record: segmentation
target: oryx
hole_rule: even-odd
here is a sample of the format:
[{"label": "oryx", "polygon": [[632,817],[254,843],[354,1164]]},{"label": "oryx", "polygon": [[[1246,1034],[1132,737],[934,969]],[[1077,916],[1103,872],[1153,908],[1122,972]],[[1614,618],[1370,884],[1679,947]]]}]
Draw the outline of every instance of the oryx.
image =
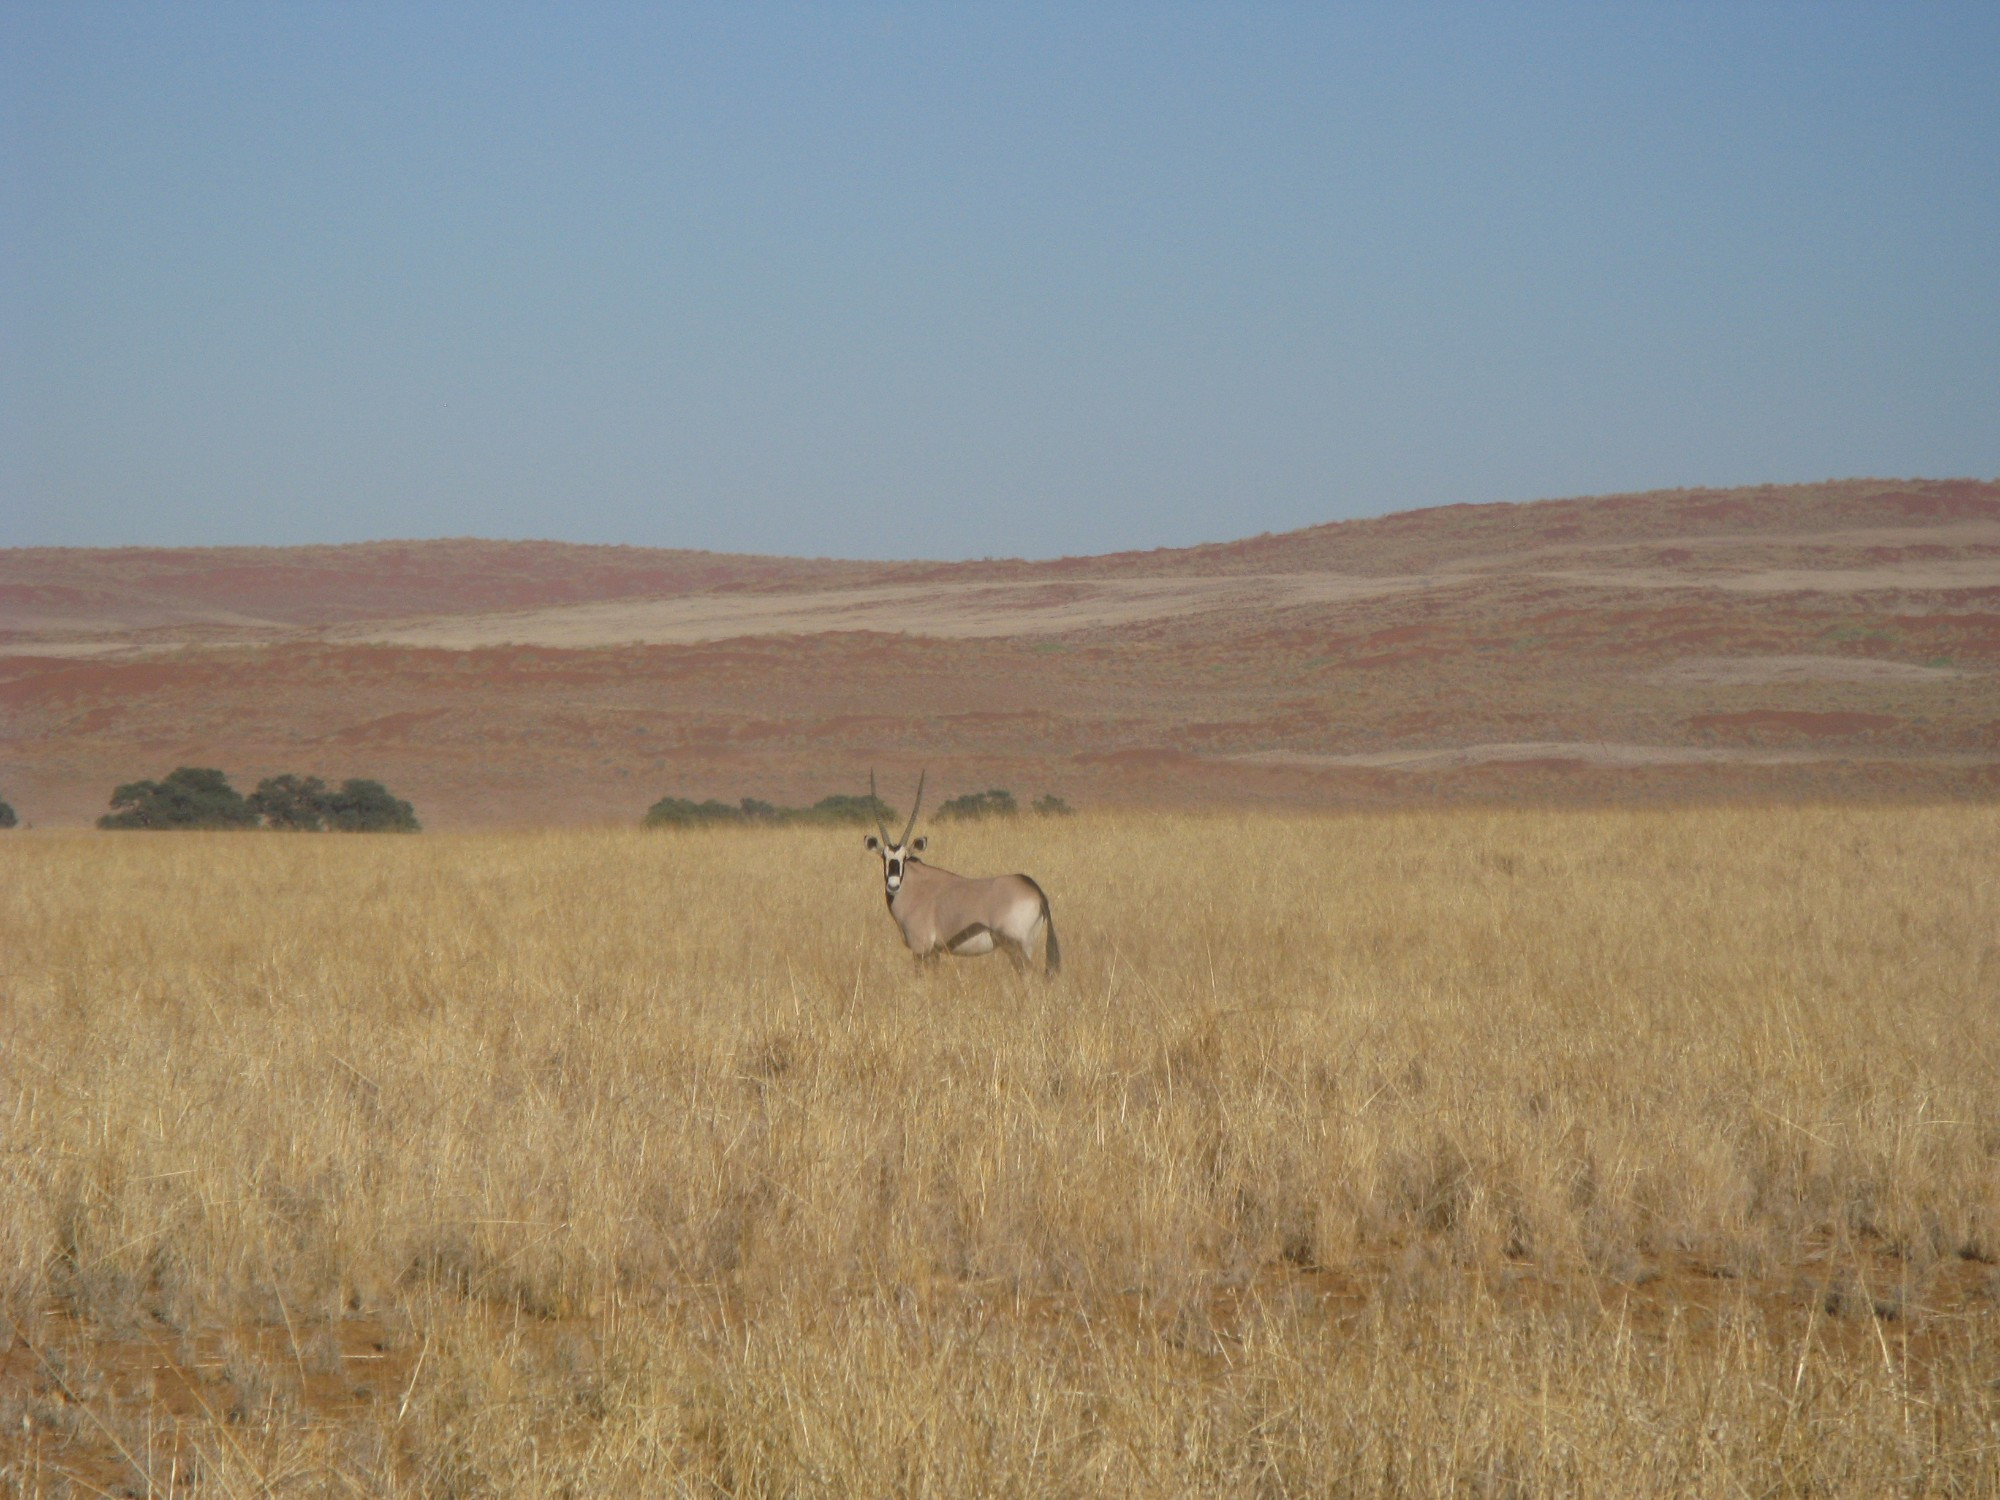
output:
[{"label": "oryx", "polygon": [[[892,842],[877,813],[878,836],[868,835],[864,845],[882,857],[886,903],[910,950],[921,960],[935,959],[941,951],[961,956],[983,955],[1000,948],[1007,952],[1017,969],[1026,969],[1038,929],[1046,929],[1045,973],[1052,977],[1060,971],[1060,950],[1047,897],[1035,881],[1023,873],[970,879],[927,865],[917,857],[927,845],[924,837],[909,841],[920,809],[924,778],[921,773],[915,801],[901,839]],[[875,795],[875,779],[871,770],[871,800]]]}]

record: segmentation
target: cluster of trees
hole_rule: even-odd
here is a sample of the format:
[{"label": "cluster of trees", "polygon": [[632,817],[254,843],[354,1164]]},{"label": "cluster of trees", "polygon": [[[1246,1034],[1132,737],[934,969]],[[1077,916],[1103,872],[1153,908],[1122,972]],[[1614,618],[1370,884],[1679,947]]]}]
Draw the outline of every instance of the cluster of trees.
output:
[{"label": "cluster of trees", "polygon": [[265,778],[247,799],[232,786],[223,772],[210,768],[180,767],[159,781],[144,780],[118,786],[111,798],[112,811],[98,819],[100,829],[235,829],[259,827],[296,831],[415,832],[421,827],[409,802],[395,798],[379,781],[350,778],[335,789],[318,777],[285,775]]},{"label": "cluster of trees", "polygon": [[[1017,815],[1020,809],[1011,791],[995,788],[950,799],[938,807],[936,815],[939,821],[975,821],[993,817],[1009,817]],[[1074,811],[1062,798],[1048,792],[1031,803],[1031,810],[1039,816],[1068,816]]]},{"label": "cluster of trees", "polygon": [[0,829],[11,828],[16,826],[18,820],[14,809],[4,799],[0,799]]},{"label": "cluster of trees", "polygon": [[837,794],[822,799],[808,808],[786,808],[748,797],[735,804],[712,800],[699,802],[670,796],[661,799],[649,808],[643,820],[643,827],[688,827],[721,824],[773,824],[798,823],[865,826],[894,817],[892,810],[878,797]]},{"label": "cluster of trees", "polygon": [[[700,801],[668,796],[651,805],[643,820],[643,826],[677,828],[729,824],[831,824],[867,826],[900,822],[900,816],[878,797],[837,794],[820,800],[809,808],[785,808],[747,797],[734,804],[714,800]],[[939,821],[967,821],[1018,814],[1020,808],[1009,790],[991,789],[947,800],[935,813]],[[1045,794],[1031,805],[1036,815],[1061,816],[1073,812],[1067,803],[1053,794]]]},{"label": "cluster of trees", "polygon": [[333,789],[317,776],[297,777],[287,774],[262,780],[246,802],[271,828],[298,831],[380,832],[420,832],[420,825],[409,802],[394,797],[379,781],[349,778]]}]

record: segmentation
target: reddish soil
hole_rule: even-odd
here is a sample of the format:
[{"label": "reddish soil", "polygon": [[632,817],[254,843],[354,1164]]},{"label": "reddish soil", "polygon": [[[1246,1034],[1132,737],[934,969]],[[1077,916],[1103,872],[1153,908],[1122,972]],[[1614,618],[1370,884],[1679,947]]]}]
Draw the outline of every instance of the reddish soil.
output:
[{"label": "reddish soil", "polygon": [[1182,550],[1030,562],[873,564],[470,540],[300,549],[0,551],[0,795],[36,826],[86,825],[119,783],[189,764],[220,766],[243,788],[276,772],[383,779],[433,827],[635,819],[662,794],[799,803],[929,765],[940,796],[995,786],[1087,804],[1391,805],[1408,802],[1674,800],[1715,797],[1991,798],[2000,764],[2000,482],[1850,481],[1823,485],[1442,508]]},{"label": "reddish soil", "polygon": [[1783,738],[1846,739],[1888,731],[1897,727],[1898,720],[1889,715],[1834,711],[1820,712],[1760,709],[1741,712],[1698,715],[1689,720],[1689,727],[1698,733],[1705,731],[1747,731],[1754,737],[1764,733]]},{"label": "reddish soil", "polygon": [[[250,1463],[253,1452],[231,1436],[261,1426],[390,1432],[431,1342],[400,1315],[365,1314],[195,1329],[170,1328],[151,1318],[119,1332],[77,1319],[59,1308],[0,1337],[0,1411],[15,1419],[0,1428],[0,1464],[57,1492],[63,1480],[100,1495],[162,1493],[199,1475],[201,1444],[229,1444]],[[1677,1338],[1721,1354],[1751,1314],[1777,1339],[1813,1347],[1821,1366],[1837,1371],[1888,1359],[1914,1392],[1921,1393],[1996,1316],[1996,1277],[1990,1265],[1947,1259],[1918,1272],[1907,1261],[1876,1247],[1868,1252],[1813,1250],[1796,1263],[1751,1272],[1681,1254],[1630,1267],[1625,1274],[1591,1276],[1518,1262],[1489,1274],[1459,1269],[1509,1315],[1598,1320],[1663,1351]],[[1221,1375],[1254,1307],[1279,1302],[1328,1328],[1358,1331],[1382,1300],[1410,1295],[1397,1281],[1397,1251],[1387,1248],[1342,1271],[1274,1263],[1246,1287],[1217,1289],[1204,1303],[1214,1373]],[[606,1322],[577,1317],[538,1317],[512,1305],[488,1304],[518,1342],[549,1366],[590,1363],[607,1336]],[[1045,1320],[1077,1316],[1074,1298],[1002,1296],[989,1300],[990,1316]],[[687,1323],[743,1321],[749,1310],[712,1295],[658,1312]],[[1129,1292],[1093,1310],[1131,1331],[1159,1324],[1160,1312]],[[144,1414],[152,1441],[135,1449],[92,1412]],[[400,1468],[411,1458],[404,1443],[388,1456]]]}]

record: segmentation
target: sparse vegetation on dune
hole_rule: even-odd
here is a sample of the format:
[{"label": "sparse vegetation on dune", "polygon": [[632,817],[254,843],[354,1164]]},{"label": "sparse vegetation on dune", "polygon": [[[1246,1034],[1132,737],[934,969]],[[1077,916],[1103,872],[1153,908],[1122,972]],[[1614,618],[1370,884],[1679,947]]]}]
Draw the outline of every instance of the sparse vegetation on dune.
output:
[{"label": "sparse vegetation on dune", "polygon": [[0,1458],[14,1484],[182,1485],[186,1493],[554,1494],[1973,1494],[1999,1490],[2000,890],[1989,877],[2000,809],[1104,816],[958,825],[936,852],[955,869],[1034,868],[1060,914],[1068,964],[1054,987],[984,959],[917,972],[883,913],[876,869],[843,834],[807,827],[356,840],[15,838],[0,869],[0,1294],[16,1331],[0,1369]]}]

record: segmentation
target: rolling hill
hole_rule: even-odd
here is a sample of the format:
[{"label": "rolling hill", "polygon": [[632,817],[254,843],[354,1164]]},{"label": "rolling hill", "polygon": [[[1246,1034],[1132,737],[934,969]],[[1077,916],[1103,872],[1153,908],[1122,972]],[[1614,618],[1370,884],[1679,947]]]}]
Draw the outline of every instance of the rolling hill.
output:
[{"label": "rolling hill", "polygon": [[876,563],[456,539],[331,547],[0,551],[0,793],[39,826],[88,823],[116,783],[188,763],[222,766],[241,786],[283,769],[384,779],[437,827],[634,819],[661,794],[798,802],[862,786],[875,765],[889,793],[927,763],[939,795],[996,785],[1081,803],[1371,805],[1473,801],[1650,801],[1704,798],[1988,798],[2000,790],[2000,482],[1858,480],[1429,509],[1193,548],[1053,560]]}]

